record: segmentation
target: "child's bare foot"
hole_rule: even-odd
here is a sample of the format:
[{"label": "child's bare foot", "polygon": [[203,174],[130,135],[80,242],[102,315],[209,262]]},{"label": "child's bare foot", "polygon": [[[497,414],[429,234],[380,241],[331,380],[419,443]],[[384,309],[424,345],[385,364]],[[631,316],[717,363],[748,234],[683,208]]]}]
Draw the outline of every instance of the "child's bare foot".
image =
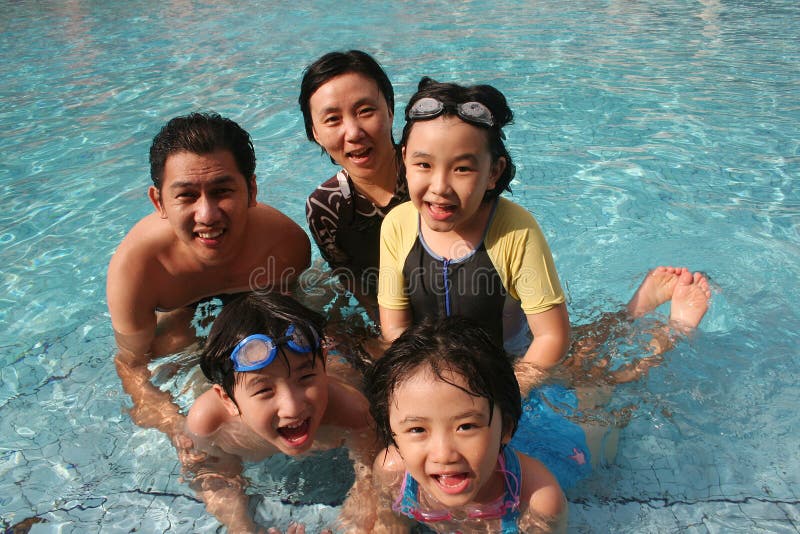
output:
[{"label": "child's bare foot", "polygon": [[708,308],[711,292],[708,281],[704,275],[698,272],[692,274],[687,271],[680,274],[672,295],[670,318],[671,324],[683,333],[688,334],[698,326]]},{"label": "child's bare foot", "polygon": [[653,311],[659,306],[672,298],[674,290],[680,276],[684,273],[688,273],[688,269],[681,267],[677,268],[666,266],[659,266],[649,272],[627,305],[627,313],[633,318],[637,318]]}]

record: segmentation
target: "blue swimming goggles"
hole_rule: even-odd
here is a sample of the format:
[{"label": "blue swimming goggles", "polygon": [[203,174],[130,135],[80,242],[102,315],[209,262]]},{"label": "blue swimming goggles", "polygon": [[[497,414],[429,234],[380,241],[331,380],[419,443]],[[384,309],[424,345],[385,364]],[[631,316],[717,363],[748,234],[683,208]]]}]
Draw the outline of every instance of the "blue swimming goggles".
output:
[{"label": "blue swimming goggles", "polygon": [[[492,114],[488,107],[481,103],[476,101],[468,102],[457,104],[455,111],[460,118],[465,121],[479,126],[488,127],[494,126],[495,122]],[[435,118],[445,112],[446,108],[444,103],[432,97],[423,97],[416,101],[411,107],[406,114],[406,120],[427,120]]]},{"label": "blue swimming goggles", "polygon": [[290,325],[284,336],[274,339],[264,334],[253,334],[241,340],[234,348],[230,357],[234,365],[234,372],[244,372],[258,370],[264,368],[274,360],[280,345],[285,345],[295,352],[302,353],[310,353],[320,347],[320,341],[316,331],[309,329],[314,339],[308,340],[294,325]]}]

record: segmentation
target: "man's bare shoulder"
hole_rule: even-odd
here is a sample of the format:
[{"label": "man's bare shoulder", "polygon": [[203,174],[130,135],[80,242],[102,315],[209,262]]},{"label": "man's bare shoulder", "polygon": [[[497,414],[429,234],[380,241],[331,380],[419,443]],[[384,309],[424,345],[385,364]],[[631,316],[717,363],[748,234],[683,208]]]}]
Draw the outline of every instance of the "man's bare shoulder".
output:
[{"label": "man's bare shoulder", "polygon": [[[253,231],[260,233],[264,239],[275,241],[281,241],[290,237],[295,239],[300,235],[306,235],[301,227],[289,217],[277,209],[264,203],[259,203],[252,209],[253,217]],[[288,235],[282,235],[275,232],[277,230],[290,233]],[[268,234],[262,234],[265,231],[271,232]]]},{"label": "man's bare shoulder", "polygon": [[[273,258],[281,272],[273,274],[273,279],[280,279],[286,276],[293,278],[297,276],[310,265],[311,252],[310,241],[304,230],[288,216],[271,206],[259,202],[252,210],[251,225],[248,231],[249,239],[259,244],[260,253],[267,257]],[[294,275],[286,275],[290,269]]]},{"label": "man's bare shoulder", "polygon": [[171,234],[168,225],[157,216],[152,213],[139,221],[125,237],[113,255],[109,264],[107,276],[107,299],[114,326],[119,332],[130,333],[136,331],[153,320],[152,315],[158,304],[158,291],[166,272],[162,260],[171,245]]},{"label": "man's bare shoulder", "polygon": [[112,257],[112,265],[116,263],[130,267],[139,266],[143,267],[153,262],[158,261],[160,256],[166,253],[176,240],[174,232],[167,221],[161,218],[155,213],[151,213],[138,221],[123,239]]}]

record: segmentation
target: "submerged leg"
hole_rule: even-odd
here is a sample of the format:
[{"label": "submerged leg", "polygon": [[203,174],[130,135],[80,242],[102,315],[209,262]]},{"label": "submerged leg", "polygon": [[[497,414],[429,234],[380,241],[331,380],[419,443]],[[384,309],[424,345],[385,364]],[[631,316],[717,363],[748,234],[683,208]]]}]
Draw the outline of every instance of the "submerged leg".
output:
[{"label": "submerged leg", "polygon": [[[647,275],[629,303],[625,314],[607,314],[598,322],[585,328],[590,335],[573,343],[573,353],[567,363],[578,394],[580,413],[601,411],[611,397],[615,385],[636,380],[647,374],[650,368],[659,365],[663,360],[662,354],[674,347],[677,333],[687,335],[696,329],[707,310],[711,294],[707,279],[700,273],[692,273],[685,268],[657,267]],[[609,371],[610,360],[608,356],[598,357],[596,349],[609,337],[614,325],[641,317],[671,299],[670,324],[654,327],[648,332],[652,337],[643,357]],[[590,449],[593,466],[613,463],[617,448],[620,428],[626,425],[630,417],[630,410],[626,408],[619,414],[611,413],[610,421],[588,419],[581,423]],[[591,368],[585,369],[584,361],[591,364]]]},{"label": "submerged leg", "polygon": [[572,349],[572,356],[579,361],[585,359],[593,354],[599,346],[604,343],[620,324],[639,318],[654,311],[659,306],[670,300],[681,276],[689,271],[683,267],[659,266],[648,272],[648,273],[628,303],[624,313],[604,313],[599,320],[589,325],[583,325],[575,328],[575,339]]}]

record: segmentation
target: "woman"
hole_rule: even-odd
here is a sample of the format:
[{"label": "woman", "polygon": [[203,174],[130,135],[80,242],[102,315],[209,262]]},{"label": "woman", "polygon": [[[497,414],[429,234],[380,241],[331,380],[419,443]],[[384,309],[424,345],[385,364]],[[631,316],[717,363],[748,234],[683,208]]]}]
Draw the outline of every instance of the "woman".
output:
[{"label": "woman", "polygon": [[302,79],[299,100],[308,139],[318,144],[342,170],[320,185],[307,199],[306,214],[311,233],[323,257],[347,287],[374,317],[376,302],[380,228],[383,218],[392,208],[408,199],[405,181],[400,175],[398,151],[391,134],[394,111],[394,92],[388,77],[378,63],[366,53],[356,50],[345,52],[332,52],[324,55],[307,68]]}]

